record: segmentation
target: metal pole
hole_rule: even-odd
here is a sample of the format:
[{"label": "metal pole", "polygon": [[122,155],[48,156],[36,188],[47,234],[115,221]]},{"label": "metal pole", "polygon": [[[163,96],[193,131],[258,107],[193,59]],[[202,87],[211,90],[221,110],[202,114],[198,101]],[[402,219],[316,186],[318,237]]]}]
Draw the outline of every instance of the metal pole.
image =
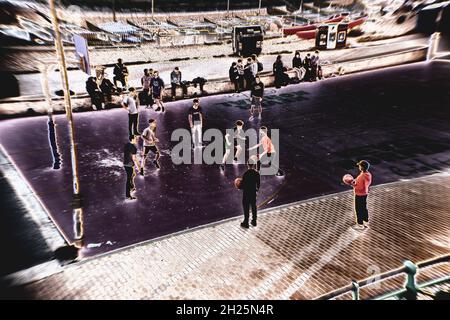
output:
[{"label": "metal pole", "polygon": [[260,14],[261,8],[261,4],[262,0],[259,0],[259,4],[258,13],[260,16],[261,12]]},{"label": "metal pole", "polygon": [[[65,106],[66,115],[69,128],[71,151],[71,156],[73,192],[73,199],[72,206],[74,210],[74,215],[79,216],[81,212],[81,204],[80,187],[78,175],[77,149],[75,141],[75,130],[73,121],[71,101],[68,77],[66,65],[66,61],[59,26],[54,0],[49,0],[50,10],[55,37],[55,45],[58,56],[59,67],[63,86]],[[80,241],[83,236],[82,232],[81,234],[75,234],[75,238]]]},{"label": "metal pole", "polygon": [[228,0],[227,3],[227,15],[229,15],[230,4],[230,0]]},{"label": "metal pole", "polygon": [[115,0],[113,0],[113,20],[114,22],[118,21],[116,19],[116,13]]},{"label": "metal pole", "polygon": [[303,0],[301,0],[300,5],[300,13],[303,13]]},{"label": "metal pole", "polygon": [[151,8],[152,18],[154,18],[154,0],[152,0],[151,3]]}]

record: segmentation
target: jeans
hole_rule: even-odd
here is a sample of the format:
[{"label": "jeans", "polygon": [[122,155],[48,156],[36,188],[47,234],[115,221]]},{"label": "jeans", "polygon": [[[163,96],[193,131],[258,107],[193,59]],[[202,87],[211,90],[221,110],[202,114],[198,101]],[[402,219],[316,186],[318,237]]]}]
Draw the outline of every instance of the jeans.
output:
[{"label": "jeans", "polygon": [[192,142],[194,146],[201,146],[202,144],[202,125],[200,122],[196,122],[192,128],[191,127],[192,137]]},{"label": "jeans", "polygon": [[126,197],[130,197],[131,195],[131,189],[135,189],[134,180],[136,174],[134,170],[134,167],[124,166],[124,168],[126,172],[127,177],[126,184]]},{"label": "jeans", "polygon": [[129,134],[130,138],[132,135],[139,135],[138,128],[138,113],[134,113],[136,114],[128,114],[129,118]]},{"label": "jeans", "polygon": [[355,195],[354,201],[356,217],[357,223],[361,225],[364,221],[368,223],[369,216],[367,206],[367,195],[363,196],[361,196]]}]

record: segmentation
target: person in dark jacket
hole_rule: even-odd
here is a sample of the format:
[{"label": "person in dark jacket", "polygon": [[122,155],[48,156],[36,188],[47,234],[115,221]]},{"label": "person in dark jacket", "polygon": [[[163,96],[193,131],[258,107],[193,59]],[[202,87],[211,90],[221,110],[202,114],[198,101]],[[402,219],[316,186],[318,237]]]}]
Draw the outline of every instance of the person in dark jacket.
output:
[{"label": "person in dark jacket", "polygon": [[253,160],[248,160],[248,170],[244,174],[242,178],[242,182],[240,187],[243,191],[243,199],[242,199],[244,214],[244,220],[241,224],[241,227],[245,228],[249,228],[249,210],[251,206],[252,212],[252,219],[251,224],[256,227],[257,225],[257,205],[256,207],[257,193],[260,188],[260,174],[255,170],[256,164]]},{"label": "person in dark jacket", "polygon": [[229,70],[229,75],[230,81],[234,84],[235,92],[238,93],[240,92],[239,81],[239,75],[236,62],[233,62]]},{"label": "person in dark jacket", "polygon": [[115,85],[107,78],[107,74],[105,74],[99,87],[103,95],[103,101],[106,103],[111,103],[112,101],[112,95],[116,90],[117,89]]},{"label": "person in dark jacket", "polygon": [[246,84],[246,89],[250,90],[251,88],[251,86],[255,80],[254,67],[254,62],[251,57],[247,58],[247,62],[245,66],[244,67],[244,76]]},{"label": "person in dark jacket", "polygon": [[245,90],[244,89],[244,82],[245,78],[244,75],[245,73],[242,59],[238,59],[238,61],[236,67],[238,75],[238,77],[239,91]]},{"label": "person in dark jacket", "polygon": [[251,99],[250,97],[251,102],[250,115],[249,121],[252,121],[254,118],[254,112],[256,108],[259,115],[258,114],[258,119],[261,119],[262,115],[262,102],[264,94],[264,85],[261,81],[259,76],[256,76],[255,81],[252,86],[251,91]]},{"label": "person in dark jacket", "polygon": [[95,110],[103,108],[104,105],[103,100],[103,95],[96,81],[96,77],[89,77],[87,81],[86,82],[86,90],[89,95],[91,99],[92,104],[92,108]]},{"label": "person in dark jacket", "polygon": [[303,62],[299,51],[296,51],[295,55],[292,61],[292,66],[294,70],[296,73],[297,79],[301,81],[303,78],[306,70],[305,69],[303,66]]},{"label": "person in dark jacket", "polygon": [[122,88],[127,89],[128,87],[128,68],[123,64],[122,59],[118,59],[118,63],[115,64],[113,71],[114,77],[113,76],[113,81],[116,86],[118,81],[122,84]]},{"label": "person in dark jacket", "polygon": [[273,65],[273,71],[275,78],[275,87],[277,88],[281,88],[283,76],[283,72],[284,64],[283,64],[281,55],[278,55]]},{"label": "person in dark jacket", "polygon": [[313,78],[312,72],[313,72],[312,68],[312,64],[311,55],[312,54],[308,53],[305,58],[303,64],[304,67],[306,71],[304,78],[305,81],[312,81],[312,76]]}]

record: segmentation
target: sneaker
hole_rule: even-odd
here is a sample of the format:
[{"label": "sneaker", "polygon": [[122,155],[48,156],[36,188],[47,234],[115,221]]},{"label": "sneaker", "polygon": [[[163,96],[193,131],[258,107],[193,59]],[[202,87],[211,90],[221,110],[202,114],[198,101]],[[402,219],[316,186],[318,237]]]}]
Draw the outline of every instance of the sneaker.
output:
[{"label": "sneaker", "polygon": [[219,167],[221,171],[225,171],[225,166],[222,164],[220,164]]},{"label": "sneaker", "polygon": [[239,225],[243,228],[244,228],[248,229],[249,228],[249,224],[247,222],[247,224],[243,222]]},{"label": "sneaker", "polygon": [[365,229],[363,224],[356,224],[351,227],[355,230],[356,230],[360,231]]},{"label": "sneaker", "polygon": [[280,170],[276,173],[276,176],[284,176],[284,172]]},{"label": "sneaker", "polygon": [[365,228],[369,228],[369,222],[364,221],[363,224]]},{"label": "sneaker", "polygon": [[256,220],[252,220],[251,223],[252,226],[256,227],[257,225],[257,224]]},{"label": "sneaker", "polygon": [[155,112],[159,112],[161,109],[159,106],[156,110],[155,108]]},{"label": "sneaker", "polygon": [[156,161],[153,161],[154,164],[157,169],[160,169],[160,165],[159,165],[158,161],[154,160]]},{"label": "sneaker", "polygon": [[133,196],[130,196],[125,198],[128,200],[136,200],[137,198]]},{"label": "sneaker", "polygon": [[251,117],[250,115],[249,121],[253,121],[254,119],[253,114]]},{"label": "sneaker", "polygon": [[105,103],[102,103],[101,105],[101,109],[105,109]]},{"label": "sneaker", "polygon": [[98,108],[94,105],[92,105],[93,110],[96,111],[97,109]]},{"label": "sneaker", "polygon": [[140,170],[140,175],[143,176],[144,176],[144,170],[142,167]]}]

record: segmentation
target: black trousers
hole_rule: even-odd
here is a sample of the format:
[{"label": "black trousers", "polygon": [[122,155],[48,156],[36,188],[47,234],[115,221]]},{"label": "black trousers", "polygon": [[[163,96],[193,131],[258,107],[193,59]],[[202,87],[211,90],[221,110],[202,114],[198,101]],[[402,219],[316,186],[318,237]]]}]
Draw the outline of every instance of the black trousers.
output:
[{"label": "black trousers", "polygon": [[95,105],[97,109],[100,109],[103,101],[103,96],[101,92],[96,91],[91,94],[90,95],[92,105]]},{"label": "black trousers", "polygon": [[354,201],[356,217],[357,223],[361,225],[364,221],[368,223],[369,216],[367,206],[367,195],[365,196],[361,196],[355,195]]},{"label": "black trousers", "polygon": [[234,84],[235,92],[238,93],[240,92],[239,80],[237,79],[236,79],[231,82]]},{"label": "black trousers", "polygon": [[126,80],[124,76],[114,76],[113,79],[114,85],[118,86],[117,85],[117,81],[119,81],[122,85],[123,88],[127,86]]},{"label": "black trousers", "polygon": [[237,80],[239,88],[238,92],[242,92],[240,91],[244,90],[244,76],[239,76]]},{"label": "black trousers", "polygon": [[187,86],[185,84],[181,84],[171,83],[171,93],[172,97],[176,97],[176,91],[177,87],[181,87],[182,88],[183,96],[186,96],[187,94]]},{"label": "black trousers", "polygon": [[255,221],[257,220],[257,214],[256,197],[256,193],[253,197],[253,195],[250,196],[246,195],[243,196],[243,200],[244,218],[244,224],[248,224],[249,220],[249,213],[250,207],[252,210],[252,220]]},{"label": "black trousers", "polygon": [[132,135],[139,135],[138,128],[138,113],[134,114],[128,114],[129,118],[129,133],[130,139]]},{"label": "black trousers", "polygon": [[126,172],[127,177],[126,184],[126,197],[130,197],[131,195],[131,190],[135,188],[134,181],[135,175],[134,167],[123,166]]}]

